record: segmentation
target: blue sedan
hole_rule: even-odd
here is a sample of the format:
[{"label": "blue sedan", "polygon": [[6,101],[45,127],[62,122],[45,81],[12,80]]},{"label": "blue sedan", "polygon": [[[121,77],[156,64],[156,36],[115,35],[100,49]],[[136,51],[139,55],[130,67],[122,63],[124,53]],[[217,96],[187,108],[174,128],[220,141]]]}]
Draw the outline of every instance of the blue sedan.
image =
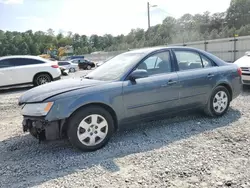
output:
[{"label": "blue sedan", "polygon": [[208,116],[217,117],[224,115],[227,111],[231,101],[241,93],[242,84],[241,75],[241,70],[237,65],[228,63],[207,52],[193,48],[183,47],[157,47],[136,50],[123,53],[114,57],[101,66],[94,70],[83,78],[63,80],[43,85],[32,89],[24,93],[19,99],[19,105],[22,105],[23,125],[23,130],[28,131],[35,137],[40,140],[49,140],[60,139],[66,137],[77,148],[83,151],[92,151],[100,149],[107,144],[113,133],[123,126],[147,120],[156,119],[170,113],[177,113],[181,111],[193,109],[199,109],[205,112]]}]

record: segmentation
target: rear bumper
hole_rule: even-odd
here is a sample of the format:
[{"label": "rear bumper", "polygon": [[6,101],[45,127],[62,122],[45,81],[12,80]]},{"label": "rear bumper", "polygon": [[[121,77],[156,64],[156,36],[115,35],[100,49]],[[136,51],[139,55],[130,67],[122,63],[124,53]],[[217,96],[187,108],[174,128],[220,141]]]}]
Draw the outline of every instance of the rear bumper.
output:
[{"label": "rear bumper", "polygon": [[237,79],[234,79],[231,84],[233,85],[231,85],[232,93],[232,100],[236,98],[242,93],[243,89],[243,84],[242,77],[237,77]]},{"label": "rear bumper", "polygon": [[62,79],[61,78],[61,76],[57,77],[52,79],[55,81]]},{"label": "rear bumper", "polygon": [[25,132],[29,132],[40,141],[45,140],[54,140],[61,139],[63,136],[62,128],[65,121],[61,120],[57,121],[49,122],[45,120],[45,117],[28,117],[24,116],[22,124],[23,130]]}]

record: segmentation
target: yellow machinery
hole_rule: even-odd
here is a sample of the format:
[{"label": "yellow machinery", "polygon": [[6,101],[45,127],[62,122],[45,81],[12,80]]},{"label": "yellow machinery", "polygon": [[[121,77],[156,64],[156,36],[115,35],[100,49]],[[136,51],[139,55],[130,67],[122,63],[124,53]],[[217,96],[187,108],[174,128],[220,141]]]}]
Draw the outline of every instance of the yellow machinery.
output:
[{"label": "yellow machinery", "polygon": [[48,59],[52,57],[48,54],[43,54],[38,56],[40,56],[40,57]]},{"label": "yellow machinery", "polygon": [[61,47],[57,50],[58,49],[51,49],[51,48],[47,50],[46,49],[46,53],[39,55],[40,57],[48,59],[53,58],[57,60],[59,60],[61,56],[62,57],[65,53],[65,47]]}]

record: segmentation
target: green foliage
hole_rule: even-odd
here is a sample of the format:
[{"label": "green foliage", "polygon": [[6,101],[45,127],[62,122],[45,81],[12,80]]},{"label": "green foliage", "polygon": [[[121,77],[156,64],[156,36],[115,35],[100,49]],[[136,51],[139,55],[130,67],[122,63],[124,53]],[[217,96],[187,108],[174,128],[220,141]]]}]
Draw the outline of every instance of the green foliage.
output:
[{"label": "green foliage", "polygon": [[20,54],[27,54],[38,55],[44,53],[45,50],[49,48],[57,48],[72,44],[75,54],[85,54],[97,51],[107,51],[124,50],[136,48],[160,45],[164,45],[174,43],[184,43],[193,41],[215,39],[219,38],[232,37],[236,34],[240,36],[250,35],[250,0],[232,0],[230,6],[226,12],[211,14],[207,12],[195,15],[187,14],[178,19],[171,17],[166,17],[161,24],[156,25],[150,28],[146,31],[140,28],[134,29],[127,35],[123,35],[113,36],[109,34],[105,34],[104,36],[92,35],[89,37],[75,33],[69,31],[66,36],[61,33],[57,34],[51,29],[48,29],[47,32],[40,31],[34,32],[31,30],[24,32],[13,32],[0,30],[0,56]]}]

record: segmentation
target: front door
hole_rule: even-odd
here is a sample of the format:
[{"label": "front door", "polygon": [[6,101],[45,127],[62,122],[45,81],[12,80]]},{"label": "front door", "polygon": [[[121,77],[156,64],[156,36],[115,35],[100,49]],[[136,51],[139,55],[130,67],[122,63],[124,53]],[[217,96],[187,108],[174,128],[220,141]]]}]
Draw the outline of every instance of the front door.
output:
[{"label": "front door", "polygon": [[167,111],[171,111],[172,109],[177,107],[179,96],[179,87],[178,76],[176,72],[173,72],[173,65],[172,59],[168,50],[164,50],[166,51],[159,52],[152,55],[138,65],[137,69],[143,69],[147,70],[149,76],[145,78],[136,79],[135,83],[130,81],[131,80],[124,81],[123,88],[123,98],[126,111],[127,118],[133,118],[137,119],[138,117],[142,118],[151,116],[158,115]]},{"label": "front door", "polygon": [[16,75],[14,71],[13,72],[14,66],[10,60],[11,59],[5,59],[0,61],[0,87],[3,86],[8,86],[12,85],[17,84],[17,83],[18,77],[17,79]]}]

